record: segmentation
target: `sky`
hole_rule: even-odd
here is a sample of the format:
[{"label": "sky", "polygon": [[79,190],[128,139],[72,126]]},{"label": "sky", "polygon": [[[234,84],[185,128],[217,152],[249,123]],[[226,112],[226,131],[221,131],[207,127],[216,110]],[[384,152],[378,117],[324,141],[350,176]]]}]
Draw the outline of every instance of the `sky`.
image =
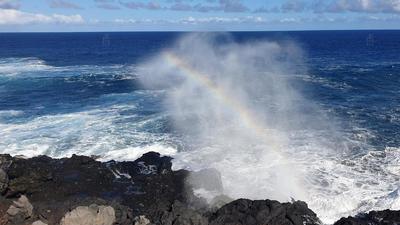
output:
[{"label": "sky", "polygon": [[0,0],[0,32],[63,32],[86,31],[258,31],[281,30],[337,30],[360,29],[400,29],[400,0],[285,0],[281,1],[273,0],[162,0],[158,1],[150,0]]}]

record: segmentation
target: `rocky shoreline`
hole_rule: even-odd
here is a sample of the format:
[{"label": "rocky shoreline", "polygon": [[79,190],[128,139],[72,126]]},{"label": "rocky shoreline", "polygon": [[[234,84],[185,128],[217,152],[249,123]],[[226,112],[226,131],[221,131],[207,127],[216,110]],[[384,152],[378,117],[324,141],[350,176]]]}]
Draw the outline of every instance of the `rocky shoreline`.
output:
[{"label": "rocky shoreline", "polygon": [[[149,152],[133,162],[100,162],[91,157],[73,155],[71,158],[53,159],[46,156],[41,156],[27,159],[8,155],[0,155],[0,225],[13,224],[51,225],[55,224],[66,225],[110,225],[114,224],[129,225],[161,224],[170,225],[310,225],[321,224],[316,214],[309,208],[305,202],[297,201],[289,203],[281,203],[270,200],[258,200],[254,201],[246,199],[232,200],[225,196],[218,196],[210,203],[194,194],[193,190],[200,188],[210,191],[221,190],[222,186],[217,172],[212,170],[193,172],[182,170],[175,171],[171,170],[171,158],[153,152]],[[334,225],[400,225],[400,211],[385,210],[357,216],[339,219]],[[210,181],[206,184],[196,182],[197,178],[206,176]]]}]

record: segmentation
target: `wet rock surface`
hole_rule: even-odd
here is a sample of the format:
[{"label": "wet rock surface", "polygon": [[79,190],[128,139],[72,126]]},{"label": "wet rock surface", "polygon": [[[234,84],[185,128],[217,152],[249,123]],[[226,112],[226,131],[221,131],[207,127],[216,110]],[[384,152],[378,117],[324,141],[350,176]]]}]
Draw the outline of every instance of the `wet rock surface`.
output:
[{"label": "wet rock surface", "polygon": [[[191,173],[185,170],[172,171],[171,157],[166,157],[154,152],[149,152],[133,162],[100,162],[90,157],[80,156],[75,155],[70,158],[54,159],[45,156],[41,156],[27,159],[0,154],[0,225],[10,224],[46,224],[50,225],[57,224],[91,224],[152,225],[156,224],[175,225],[224,225],[307,225],[320,224],[319,220],[313,211],[308,208],[306,203],[298,201],[291,203],[281,203],[269,200],[260,200],[254,201],[243,199],[233,201],[226,196],[216,197],[210,208],[206,201],[194,195],[193,188],[199,188],[209,191],[221,192],[223,188],[218,171],[208,170]],[[399,213],[394,211],[382,211],[369,214],[362,218],[343,218],[335,224],[399,224]],[[210,179],[208,183],[198,182],[206,178]]]}]

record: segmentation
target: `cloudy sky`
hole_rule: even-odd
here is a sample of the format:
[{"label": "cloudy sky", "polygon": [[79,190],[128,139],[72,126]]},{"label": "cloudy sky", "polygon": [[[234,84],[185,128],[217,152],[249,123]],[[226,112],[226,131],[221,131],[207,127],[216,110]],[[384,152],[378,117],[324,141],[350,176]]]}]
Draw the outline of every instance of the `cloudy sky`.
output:
[{"label": "cloudy sky", "polygon": [[158,1],[152,0],[0,0],[0,31],[98,31],[139,31],[162,30],[204,30],[208,31],[217,30],[307,30],[340,29],[400,29],[400,0],[285,0],[281,1],[273,0],[162,0]]}]

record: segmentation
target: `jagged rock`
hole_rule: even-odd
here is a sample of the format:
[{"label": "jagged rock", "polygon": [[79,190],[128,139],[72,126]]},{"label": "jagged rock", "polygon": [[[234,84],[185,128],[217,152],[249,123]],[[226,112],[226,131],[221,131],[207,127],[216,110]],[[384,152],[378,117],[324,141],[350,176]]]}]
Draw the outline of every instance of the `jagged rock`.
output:
[{"label": "jagged rock", "polygon": [[48,225],[40,220],[33,222],[32,225]]},{"label": "jagged rock", "polygon": [[8,155],[0,155],[0,194],[2,194],[6,191],[8,187],[9,179],[7,172],[8,169],[12,163],[12,157]]},{"label": "jagged rock", "polygon": [[355,216],[357,217],[352,217],[342,218],[333,225],[399,225],[400,223],[400,211],[386,210],[382,211],[372,211],[367,214],[362,214]]},{"label": "jagged rock", "polygon": [[80,206],[65,215],[61,220],[60,225],[113,225],[116,219],[115,212],[113,208],[109,206],[103,206],[91,205],[89,206]]},{"label": "jagged rock", "polygon": [[233,224],[238,225],[266,225],[264,224],[273,225],[314,225],[321,224],[315,213],[307,207],[306,203],[299,201],[291,203],[280,203],[276,201],[266,200],[259,200],[253,201],[245,199],[239,199],[224,206],[211,216],[210,225],[229,225]]},{"label": "jagged rock", "polygon": [[12,163],[13,159],[10,155],[2,154],[0,156],[0,169],[3,169],[4,171],[8,171],[7,170]]},{"label": "jagged rock", "polygon": [[150,225],[150,220],[145,217],[147,216],[142,215],[141,216],[135,217],[134,221],[134,225]]},{"label": "jagged rock", "polygon": [[9,179],[10,179],[8,187],[7,196],[16,196],[20,194],[30,194],[43,191],[47,183],[52,180],[52,172],[51,163],[52,159],[46,156],[35,157],[35,160],[27,159],[14,158],[13,163],[9,166],[8,173]]},{"label": "jagged rock", "polygon": [[[89,224],[95,220],[101,224],[129,225],[136,224],[191,225],[266,225],[313,225],[321,223],[317,217],[307,206],[304,202],[282,203],[268,200],[262,201],[254,201],[242,199],[231,202],[230,198],[226,196],[218,196],[211,201],[211,208],[205,207],[205,200],[198,197],[193,193],[192,187],[207,190],[217,194],[224,191],[217,171],[208,170],[191,173],[185,170],[172,171],[171,157],[163,157],[153,151],[145,154],[140,158],[132,162],[100,162],[88,157],[75,155],[70,158],[54,159],[44,156],[36,157],[27,159],[12,157],[8,155],[0,155],[0,192],[2,186],[4,192],[0,194],[0,225],[7,224],[31,224],[35,221],[36,225],[41,223],[54,224],[70,224],[79,225],[78,220]],[[390,225],[394,224],[399,225],[399,211],[386,210],[348,218],[343,218],[334,225]],[[12,203],[12,199],[21,195],[18,201]],[[212,182],[201,182],[210,178]],[[81,206],[95,204],[89,207]]]},{"label": "jagged rock", "polygon": [[169,225],[208,225],[208,219],[194,210],[189,208],[185,205],[178,201],[175,201],[169,210],[162,213],[160,218],[158,219],[160,220],[155,221],[156,224]]},{"label": "jagged rock", "polygon": [[0,169],[0,193],[4,193],[6,190],[7,189],[9,180],[8,177],[7,173],[2,169]]},{"label": "jagged rock", "polygon": [[[8,187],[4,194],[5,199],[13,198],[22,195],[29,195],[32,203],[37,211],[38,218],[51,224],[58,223],[68,210],[81,205],[89,205],[95,203],[99,205],[109,205],[114,206],[117,224],[132,224],[134,216],[145,215],[150,219],[159,211],[166,211],[176,199],[185,203],[187,198],[195,199],[185,186],[185,179],[189,172],[184,170],[172,171],[171,157],[166,157],[154,152],[144,154],[141,158],[131,162],[100,162],[88,157],[74,155],[70,158],[54,159],[44,156],[25,159],[12,157],[8,155],[0,155],[0,167],[5,166],[9,178]],[[0,198],[0,205],[7,203]],[[98,203],[96,199],[104,200]],[[119,208],[115,205],[125,206]]]},{"label": "jagged rock", "polygon": [[22,195],[17,201],[14,201],[7,211],[8,219],[9,223],[14,224],[21,224],[28,219],[32,217],[33,213],[33,207],[26,196]]}]

